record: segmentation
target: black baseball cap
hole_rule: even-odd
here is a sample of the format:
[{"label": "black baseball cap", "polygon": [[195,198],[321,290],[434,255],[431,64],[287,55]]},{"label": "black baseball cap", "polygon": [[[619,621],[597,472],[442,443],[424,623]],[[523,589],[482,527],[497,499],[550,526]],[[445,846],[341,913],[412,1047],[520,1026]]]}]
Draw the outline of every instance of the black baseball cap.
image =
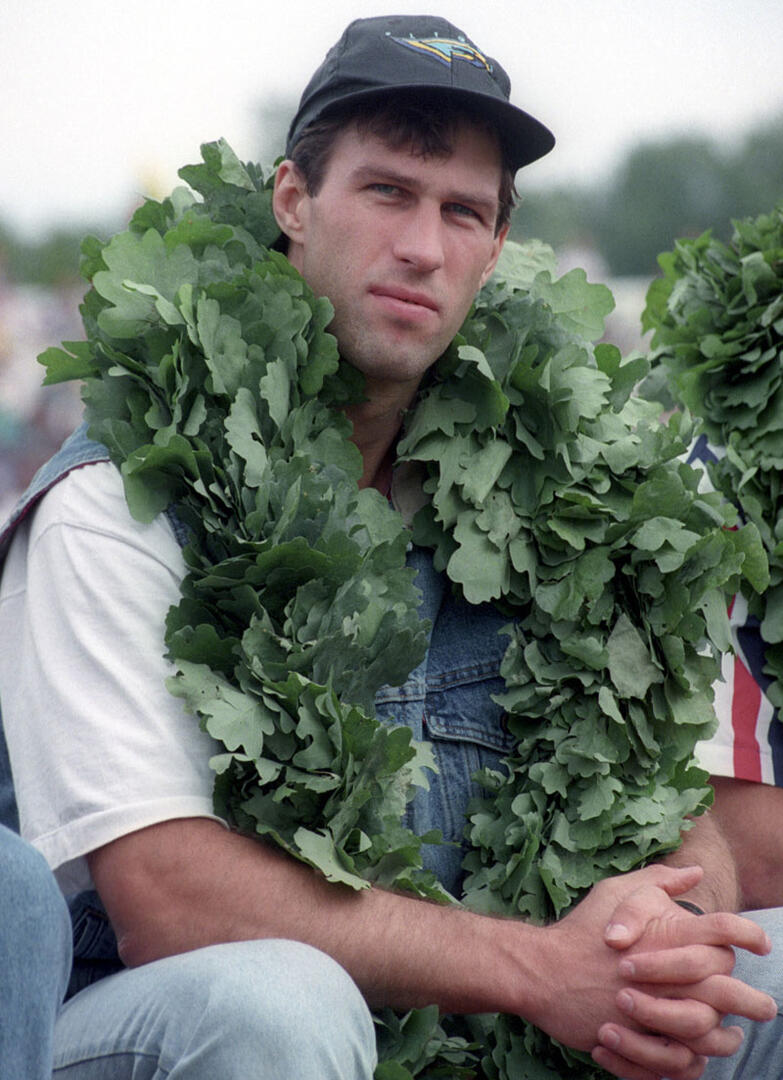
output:
[{"label": "black baseball cap", "polygon": [[288,134],[286,152],[289,156],[306,128],[339,107],[402,91],[466,100],[496,122],[508,164],[515,170],[547,154],[555,144],[554,136],[540,121],[510,103],[510,79],[501,65],[479,50],[461,30],[439,16],[391,15],[354,20],[330,50],[305,89]]}]

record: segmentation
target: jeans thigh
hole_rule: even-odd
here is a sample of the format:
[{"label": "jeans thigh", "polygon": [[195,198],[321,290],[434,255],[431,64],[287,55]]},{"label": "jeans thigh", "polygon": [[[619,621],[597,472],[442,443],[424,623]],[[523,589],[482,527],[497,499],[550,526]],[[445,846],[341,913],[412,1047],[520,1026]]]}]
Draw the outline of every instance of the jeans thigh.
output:
[{"label": "jeans thigh", "polygon": [[55,1020],[67,983],[71,959],[71,933],[66,906],[58,886],[42,855],[10,830],[0,825],[0,970],[3,979],[0,995],[0,1072],[2,1078],[23,1077],[27,1080],[43,1080],[51,1077],[52,1040]]},{"label": "jeans thigh", "polygon": [[296,941],[268,940],[215,945],[113,974],[82,990],[66,1003],[57,1022],[53,1080],[253,1080],[371,1080],[375,1063],[375,1040],[371,1016],[355,984],[337,963],[319,951]]}]

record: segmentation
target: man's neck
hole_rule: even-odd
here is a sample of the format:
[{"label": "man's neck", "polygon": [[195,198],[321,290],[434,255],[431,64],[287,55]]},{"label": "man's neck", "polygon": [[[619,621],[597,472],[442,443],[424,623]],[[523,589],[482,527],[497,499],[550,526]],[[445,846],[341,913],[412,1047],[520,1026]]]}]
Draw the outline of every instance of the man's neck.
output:
[{"label": "man's neck", "polygon": [[349,406],[344,411],[353,424],[352,440],[361,452],[364,464],[363,474],[359,484],[360,488],[375,486],[384,494],[388,494],[394,450],[405,412],[412,402],[415,392],[406,387],[403,391],[397,386],[379,393],[368,386],[368,399],[358,404]]}]

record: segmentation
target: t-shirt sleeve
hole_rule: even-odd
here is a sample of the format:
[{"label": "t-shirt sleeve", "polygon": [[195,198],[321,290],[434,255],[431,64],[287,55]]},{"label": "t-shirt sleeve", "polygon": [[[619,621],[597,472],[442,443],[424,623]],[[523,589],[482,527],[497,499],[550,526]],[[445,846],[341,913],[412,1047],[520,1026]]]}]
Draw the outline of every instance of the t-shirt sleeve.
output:
[{"label": "t-shirt sleeve", "polygon": [[0,597],[0,639],[16,643],[0,660],[0,693],[22,832],[47,858],[66,893],[92,887],[84,855],[118,837],[165,820],[197,816],[214,817],[212,797],[214,778],[208,760],[219,748],[165,686],[174,669],[164,657],[165,615],[177,600],[184,569],[182,554],[165,515],[146,526],[135,521],[127,511],[119,475],[111,464],[101,463],[72,473],[47,494],[31,518],[20,527],[6,565]]}]

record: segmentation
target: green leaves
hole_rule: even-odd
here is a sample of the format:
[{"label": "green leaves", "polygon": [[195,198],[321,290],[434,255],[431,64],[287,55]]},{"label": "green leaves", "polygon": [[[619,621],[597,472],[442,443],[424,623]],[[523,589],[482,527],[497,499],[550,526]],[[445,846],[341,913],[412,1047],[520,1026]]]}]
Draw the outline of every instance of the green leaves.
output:
[{"label": "green leaves", "polygon": [[652,684],[663,682],[661,668],[653,662],[648,648],[641,636],[624,611],[618,619],[607,639],[608,667],[609,676],[618,694],[624,698],[637,698],[644,699]]},{"label": "green leaves", "polygon": [[[661,426],[658,407],[631,397],[631,389],[647,368],[641,357],[623,361],[611,346],[591,347],[585,337],[601,327],[608,299],[576,273],[555,284],[545,269],[520,290],[496,283],[484,290],[459,340],[443,360],[400,445],[400,455],[426,464],[429,502],[414,521],[414,538],[436,550],[436,558],[471,603],[499,601],[513,618],[503,668],[506,690],[498,699],[517,742],[503,772],[479,777],[488,795],[470,804],[465,902],[484,911],[522,914],[541,923],[560,914],[602,876],[633,868],[677,846],[685,817],[702,811],[710,795],[705,775],[688,767],[695,744],[715,726],[710,704],[719,651],[728,645],[727,598],[743,572],[762,582],[764,561],[756,534],[728,531],[735,515],[718,496],[698,492],[698,474],[681,462],[691,430],[680,416]],[[484,402],[503,404],[489,416]]]},{"label": "green leaves", "polygon": [[[707,467],[712,482],[740,511],[755,533],[749,539],[754,550],[744,553],[744,589],[754,607],[760,607],[754,595],[773,585],[761,600],[762,633],[768,645],[777,642],[776,588],[783,579],[783,551],[780,547],[781,493],[780,477],[783,464],[783,422],[781,418],[783,364],[783,204],[768,214],[735,223],[731,242],[725,245],[707,233],[695,239],[677,241],[674,250],[659,257],[663,275],[649,290],[644,318],[645,327],[654,330],[655,359],[673,397],[700,419],[703,432],[726,454]],[[775,680],[771,693],[776,700],[783,700],[783,664],[776,650],[767,649],[767,665]],[[759,536],[769,559],[769,572],[757,553]]]},{"label": "green leaves", "polygon": [[[477,1044],[466,1039],[464,1035],[447,1032],[435,1006],[411,1011],[399,1018],[389,1009],[384,1009],[375,1016],[379,1062],[374,1075],[376,1080],[411,1080],[419,1076],[429,1080],[457,1080],[463,1078],[470,1080],[476,1076]],[[445,1019],[449,1028],[454,1026],[449,1017]]]}]

